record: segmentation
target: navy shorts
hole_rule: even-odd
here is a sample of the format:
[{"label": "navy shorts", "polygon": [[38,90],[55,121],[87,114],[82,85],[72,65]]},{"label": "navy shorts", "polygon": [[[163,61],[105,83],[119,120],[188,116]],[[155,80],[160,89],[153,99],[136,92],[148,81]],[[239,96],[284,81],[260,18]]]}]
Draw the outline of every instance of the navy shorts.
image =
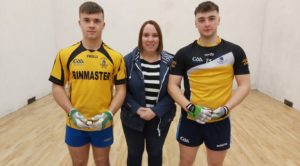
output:
[{"label": "navy shorts", "polygon": [[72,128],[68,126],[66,126],[66,133],[65,140],[66,144],[72,147],[79,147],[88,144],[89,142],[92,146],[102,148],[111,146],[113,142],[113,132],[112,127],[107,128],[99,131],[85,131]]},{"label": "navy shorts", "polygon": [[177,130],[177,134],[176,138],[178,142],[186,146],[193,147],[201,145],[204,142],[207,148],[211,150],[218,151],[220,151],[225,150],[230,148],[231,136],[231,126],[229,117],[223,120],[217,122],[202,124],[200,124],[194,121],[187,119],[186,118],[182,116],[180,119]]}]

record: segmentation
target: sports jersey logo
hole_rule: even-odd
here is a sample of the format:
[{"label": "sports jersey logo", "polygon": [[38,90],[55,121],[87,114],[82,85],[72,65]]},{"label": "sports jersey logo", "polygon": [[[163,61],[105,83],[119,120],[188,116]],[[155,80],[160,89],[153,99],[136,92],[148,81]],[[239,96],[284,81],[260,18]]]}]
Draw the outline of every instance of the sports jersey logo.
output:
[{"label": "sports jersey logo", "polygon": [[98,58],[98,56],[96,55],[87,55],[87,58]]},{"label": "sports jersey logo", "polygon": [[245,59],[243,59],[242,63],[244,66],[248,65],[248,61],[246,57]]},{"label": "sports jersey logo", "polygon": [[216,147],[220,147],[227,146],[228,145],[227,141],[226,143],[218,144],[217,143]]},{"label": "sports jersey logo", "polygon": [[189,139],[186,138],[182,136],[181,135],[180,140],[186,143],[190,143]]},{"label": "sports jersey logo", "polygon": [[171,66],[171,68],[175,68],[176,64],[176,61],[172,61]]},{"label": "sports jersey logo", "polygon": [[193,57],[192,60],[194,62],[203,62],[203,59],[200,57]]},{"label": "sports jersey logo", "polygon": [[217,63],[222,64],[224,64],[224,57],[220,57],[217,59]]},{"label": "sports jersey logo", "polygon": [[104,142],[108,142],[108,141],[112,140],[112,137],[110,137],[105,139],[104,138]]},{"label": "sports jersey logo", "polygon": [[73,61],[74,65],[79,66],[84,64],[84,61],[81,59],[74,59]]},{"label": "sports jersey logo", "polygon": [[108,65],[106,59],[107,58],[101,58],[100,62],[100,66],[103,68],[106,68]]},{"label": "sports jersey logo", "polygon": [[109,80],[112,78],[109,76],[113,75],[109,72],[97,71],[72,71],[72,73],[73,79],[88,80]]},{"label": "sports jersey logo", "polygon": [[204,56],[209,57],[215,56],[214,55],[214,53],[206,53],[208,54],[204,54]]}]

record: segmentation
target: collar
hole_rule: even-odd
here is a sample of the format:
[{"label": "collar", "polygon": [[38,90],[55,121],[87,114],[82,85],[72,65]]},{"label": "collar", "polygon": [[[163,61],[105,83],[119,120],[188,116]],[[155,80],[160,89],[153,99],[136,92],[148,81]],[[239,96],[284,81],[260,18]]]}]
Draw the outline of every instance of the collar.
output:
[{"label": "collar", "polygon": [[203,47],[212,47],[216,46],[220,44],[222,40],[219,36],[217,36],[217,40],[216,43],[211,43],[213,44],[206,45],[199,39],[197,40],[197,44]]},{"label": "collar", "polygon": [[[166,64],[170,64],[173,58],[172,54],[169,53],[165,51],[163,51],[160,53],[161,59],[161,61],[165,63]],[[133,57],[132,60],[135,61],[139,60],[140,58],[140,50],[136,47],[132,52]]]}]

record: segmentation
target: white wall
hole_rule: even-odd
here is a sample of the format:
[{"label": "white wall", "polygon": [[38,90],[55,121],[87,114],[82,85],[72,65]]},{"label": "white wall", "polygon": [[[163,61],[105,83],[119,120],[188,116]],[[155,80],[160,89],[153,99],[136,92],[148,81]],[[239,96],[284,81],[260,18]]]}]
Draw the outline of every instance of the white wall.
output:
[{"label": "white wall", "polygon": [[251,80],[252,88],[255,89],[257,88],[257,82],[259,73],[258,68],[261,49],[263,28],[266,2],[265,0],[244,0],[240,1],[232,0],[221,1],[220,7],[221,9],[221,25],[219,29],[220,34],[226,39],[235,43],[241,46],[245,51],[248,58],[251,76]]},{"label": "white wall", "polygon": [[288,0],[284,1],[278,0],[272,0],[267,3],[263,37],[263,41],[259,69],[258,89],[263,92],[281,101],[285,99],[291,100],[293,102],[296,109],[300,110],[300,79],[299,75],[300,71],[300,48],[299,50],[300,42],[300,33],[299,29],[300,25],[299,13],[300,4],[300,0]]},{"label": "white wall", "polygon": [[[115,0],[113,1],[96,1],[104,8],[106,25],[103,36],[103,40],[112,47],[123,54],[126,54],[130,51],[137,45],[137,41],[139,29],[143,22],[150,19],[157,21],[161,26],[163,32],[165,49],[173,53],[174,53],[181,47],[195,39],[197,36],[194,26],[193,19],[193,11],[198,2],[196,1],[192,1],[188,3],[180,1],[176,2],[169,0],[151,0],[153,1],[139,0],[126,1],[120,0]],[[76,1],[70,0],[66,0],[62,1],[58,0],[54,0],[54,14],[55,22],[56,42],[58,47],[65,47],[81,39],[81,33],[77,23],[78,19],[78,6],[85,1],[81,0]],[[186,29],[185,31],[183,37],[181,30]],[[69,6],[67,11],[65,6]],[[180,39],[177,38],[181,35]]]},{"label": "white wall", "polygon": [[[190,43],[199,37],[198,33],[194,25],[194,9],[199,4],[199,0],[180,1],[182,0],[154,0],[150,1],[142,0],[132,0],[130,1],[118,0],[112,1],[98,1],[104,9],[106,25],[103,37],[104,41],[112,47],[123,54],[130,52],[137,44],[138,32],[143,22],[150,19],[156,20],[160,25],[163,32],[165,50],[175,54],[178,49]],[[264,17],[265,11],[266,1],[259,0],[245,1],[228,0],[226,1],[219,0],[215,1],[220,7],[221,23],[219,29],[219,35],[227,40],[238,44],[243,47],[250,61],[250,68],[252,75],[252,87],[256,89],[257,76],[262,35]],[[56,32],[56,41],[59,47],[65,47],[81,39],[81,34],[77,24],[78,18],[78,7],[83,1],[66,0],[62,1],[56,0],[54,8]],[[65,6],[69,6],[67,11]]]},{"label": "white wall", "polygon": [[1,79],[0,84],[0,117],[10,112],[12,112],[27,104],[27,99],[34,96],[39,98],[49,93],[50,89],[47,79],[49,76],[49,71],[53,63],[53,58],[49,56],[55,53],[54,42],[54,36],[51,4],[51,0],[30,0],[30,4],[27,0],[20,0],[16,3],[15,1],[0,1],[0,33],[1,39],[0,50],[0,75]]},{"label": "white wall", "polygon": [[[81,34],[78,24],[78,7],[84,0],[44,0],[40,1],[36,0],[19,0],[18,3],[7,1],[0,1],[0,17],[1,21],[0,28],[1,41],[0,50],[0,74],[1,78],[0,85],[0,117],[21,107],[26,104],[28,98],[35,96],[39,98],[50,93],[51,85],[48,79],[57,51],[74,43],[81,40]],[[298,0],[288,0],[284,2],[277,0],[272,1],[264,0],[244,0],[240,1],[232,0],[215,0],[220,7],[221,23],[219,29],[219,34],[222,38],[240,45],[245,51],[249,59],[252,81],[252,86],[280,100],[286,98],[294,102],[295,107],[299,109],[299,78],[291,78],[298,75],[299,68],[296,64],[299,60],[298,51],[296,47],[300,40],[297,28],[300,24],[297,18],[299,4]],[[194,26],[194,8],[202,1],[194,0],[185,1],[179,0],[133,0],[129,1],[119,0],[98,0],[105,12],[106,25],[103,36],[104,42],[123,54],[127,54],[137,45],[138,31],[143,22],[150,19],[156,20],[161,26],[163,32],[165,49],[173,54],[180,48],[198,38],[198,33]],[[285,88],[290,86],[292,89]]]}]

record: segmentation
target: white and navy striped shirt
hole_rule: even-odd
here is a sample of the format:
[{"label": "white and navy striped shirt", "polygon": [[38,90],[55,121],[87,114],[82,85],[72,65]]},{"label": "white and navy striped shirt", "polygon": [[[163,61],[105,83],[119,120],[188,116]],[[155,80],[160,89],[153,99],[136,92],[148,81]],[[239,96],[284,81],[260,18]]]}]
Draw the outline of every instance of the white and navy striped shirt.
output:
[{"label": "white and navy striped shirt", "polygon": [[146,101],[146,107],[154,107],[157,101],[160,88],[160,65],[160,60],[151,63],[146,61],[143,59],[141,59],[141,69],[144,76],[145,93]]}]

